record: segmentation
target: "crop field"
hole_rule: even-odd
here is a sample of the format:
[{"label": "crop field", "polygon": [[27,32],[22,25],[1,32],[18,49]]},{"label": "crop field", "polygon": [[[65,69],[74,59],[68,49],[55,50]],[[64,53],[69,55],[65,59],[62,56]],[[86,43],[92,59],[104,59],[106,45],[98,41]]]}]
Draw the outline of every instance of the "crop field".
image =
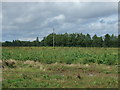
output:
[{"label": "crop field", "polygon": [[60,63],[72,64],[73,63],[84,63],[82,64],[90,63],[107,64],[107,65],[118,64],[118,48],[86,48],[70,47],[55,47],[57,48],[49,47],[4,47],[2,50],[2,60],[7,60],[11,59],[16,60],[20,60],[24,61],[29,60],[37,61],[43,63],[49,64],[57,62]]},{"label": "crop field", "polygon": [[[53,88],[118,88],[118,48],[90,48],[70,47],[54,47],[56,48],[50,47],[3,47],[2,50],[2,55],[1,59],[3,60],[3,73],[2,84],[3,88]],[[5,63],[8,62],[10,63]],[[14,62],[13,64],[11,63]]]}]

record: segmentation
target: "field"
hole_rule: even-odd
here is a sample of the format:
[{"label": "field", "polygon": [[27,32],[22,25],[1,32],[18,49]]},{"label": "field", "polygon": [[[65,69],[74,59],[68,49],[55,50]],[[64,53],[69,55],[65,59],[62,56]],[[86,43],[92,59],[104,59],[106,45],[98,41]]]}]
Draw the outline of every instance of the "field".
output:
[{"label": "field", "polygon": [[[19,88],[23,87],[28,88],[117,88],[118,86],[118,48],[89,48],[69,47],[54,47],[56,48],[50,47],[3,47],[2,49],[2,53],[3,67],[4,65],[3,72],[3,88]],[[7,65],[4,63],[8,61],[11,61],[16,63],[13,65]]]},{"label": "field", "polygon": [[107,64],[107,65],[118,64],[118,48],[86,48],[70,47],[56,47],[55,49],[52,47],[22,47],[23,48],[19,47],[6,47],[2,49],[2,59],[4,60],[8,60],[10,59],[24,61],[28,60],[39,61],[39,62],[49,64],[57,62],[60,63],[72,64],[72,63],[76,64],[74,63],[81,63],[83,64],[90,63]]}]

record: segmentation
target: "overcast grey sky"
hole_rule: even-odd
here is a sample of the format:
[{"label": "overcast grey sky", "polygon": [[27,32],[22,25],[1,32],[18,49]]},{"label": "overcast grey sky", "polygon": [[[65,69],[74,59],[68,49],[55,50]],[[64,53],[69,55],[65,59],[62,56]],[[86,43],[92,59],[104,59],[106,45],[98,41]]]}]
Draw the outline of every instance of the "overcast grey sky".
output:
[{"label": "overcast grey sky", "polygon": [[[91,2],[90,3],[86,2],[82,3],[78,2],[37,2],[39,3],[31,2],[7,2],[3,2],[2,5],[2,40],[4,41],[9,40],[7,41],[12,40],[18,39],[21,40],[31,40],[29,41],[35,40],[37,36],[41,39],[51,33],[52,33],[52,29],[55,28],[55,32],[58,33],[81,33],[85,34],[89,33],[91,35],[97,34],[98,36],[102,36],[107,33],[117,35],[118,33],[118,3],[116,2]],[[0,18],[1,20],[1,15]]]}]

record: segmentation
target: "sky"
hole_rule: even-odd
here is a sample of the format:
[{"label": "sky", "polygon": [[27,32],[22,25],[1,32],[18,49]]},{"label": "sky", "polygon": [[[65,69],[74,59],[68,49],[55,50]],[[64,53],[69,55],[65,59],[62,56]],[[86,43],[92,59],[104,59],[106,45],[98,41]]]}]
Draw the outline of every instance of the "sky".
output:
[{"label": "sky", "polygon": [[[41,40],[46,36],[53,32],[53,28],[55,29],[55,33],[59,34],[66,33],[80,33],[87,34],[87,33],[93,36],[95,34],[97,34],[99,36],[103,36],[108,33],[108,34],[112,34],[117,35],[118,33],[118,3],[116,2],[3,2],[2,5],[2,13],[2,17],[0,14],[0,19],[2,19],[2,41],[10,41],[15,40],[32,41],[36,39],[36,37],[39,37],[40,41]],[[1,3],[0,6],[1,8]]]}]

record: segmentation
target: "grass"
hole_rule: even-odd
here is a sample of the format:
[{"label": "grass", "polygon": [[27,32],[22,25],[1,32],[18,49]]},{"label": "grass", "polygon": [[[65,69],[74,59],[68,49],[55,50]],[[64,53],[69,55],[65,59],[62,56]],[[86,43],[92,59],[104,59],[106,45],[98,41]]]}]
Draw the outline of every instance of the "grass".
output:
[{"label": "grass", "polygon": [[[89,48],[69,47],[55,47],[55,49],[52,47],[3,47],[2,50],[2,57],[4,67],[3,70],[2,77],[3,75],[2,87],[5,88],[118,88],[118,48]],[[6,61],[10,61],[12,60],[16,63],[13,65],[6,65],[5,63]]]},{"label": "grass", "polygon": [[118,48],[87,48],[71,47],[56,47],[55,49],[51,47],[3,47],[2,52],[2,60],[6,60],[10,59],[17,60],[23,60],[21,61],[32,60],[37,61],[48,64],[59,62],[57,63],[67,63],[65,64],[79,63],[83,64],[92,63],[104,64],[111,65],[118,64]]},{"label": "grass", "polygon": [[[16,66],[18,67],[14,68],[11,68],[6,66],[3,70],[3,84],[2,82],[3,88],[41,88],[117,88],[118,86],[118,79],[117,66],[112,66],[114,65],[109,66],[107,65],[89,64],[63,64],[59,63],[51,64],[42,64],[39,62],[32,62],[31,64],[26,61],[17,61]],[[79,75],[82,78],[78,78]],[[29,62],[31,62],[30,60]]]}]

